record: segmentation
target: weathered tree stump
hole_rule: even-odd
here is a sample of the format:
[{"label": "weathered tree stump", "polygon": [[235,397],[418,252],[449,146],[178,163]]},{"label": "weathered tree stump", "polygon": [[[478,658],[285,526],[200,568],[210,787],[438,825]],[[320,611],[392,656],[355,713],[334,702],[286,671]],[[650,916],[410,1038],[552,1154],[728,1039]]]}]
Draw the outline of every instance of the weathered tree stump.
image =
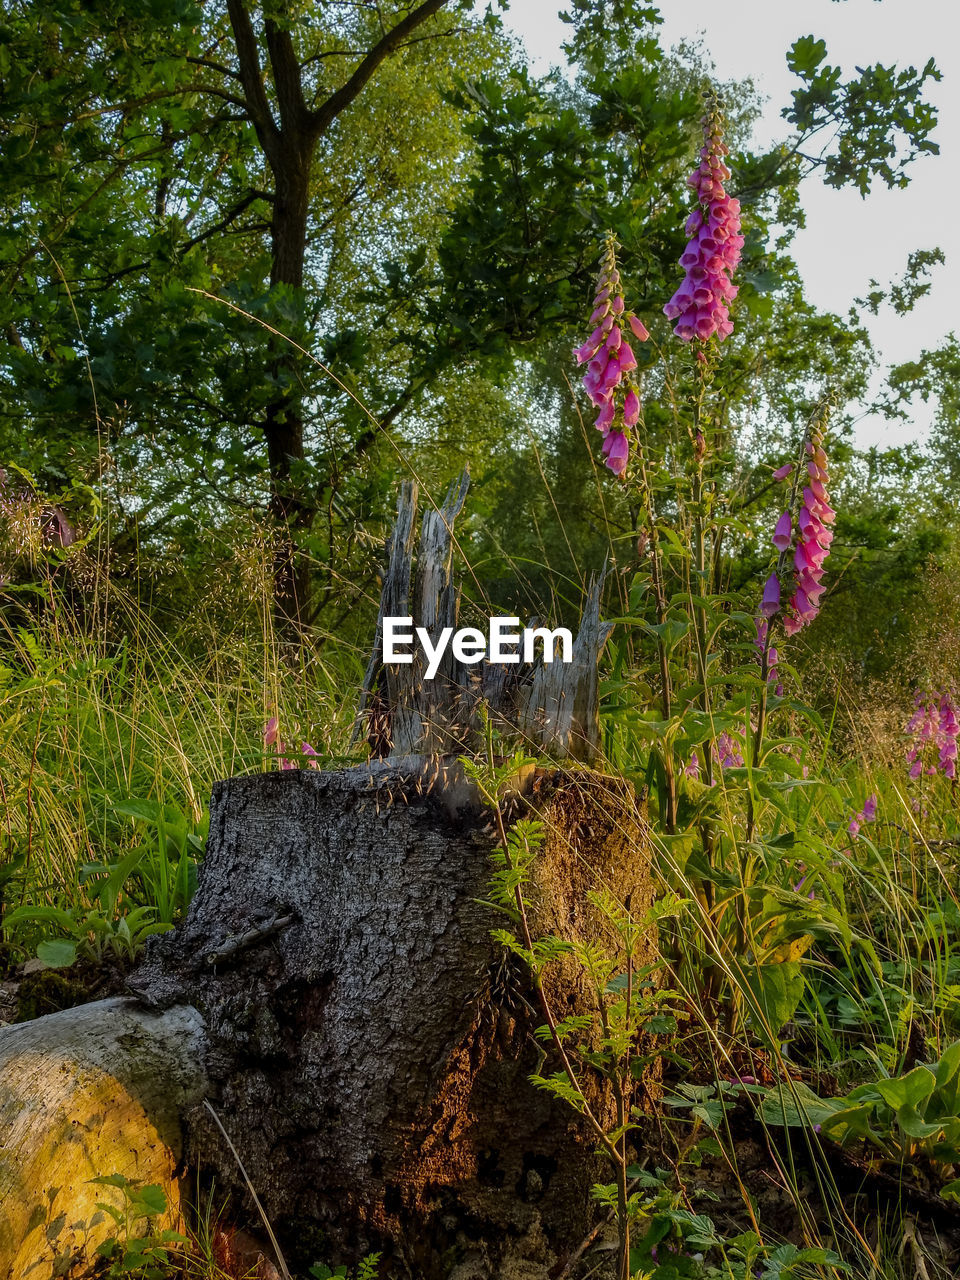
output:
[{"label": "weathered tree stump", "polygon": [[[554,1102],[528,1081],[542,1058],[531,1032],[542,1020],[527,974],[508,963],[490,936],[498,915],[485,904],[493,843],[485,812],[472,803],[468,789],[418,766],[384,764],[337,773],[283,772],[220,783],[213,797],[209,850],[197,896],[183,928],[158,940],[131,985],[143,1001],[160,1009],[191,1001],[205,1019],[212,1100],[274,1225],[289,1240],[319,1225],[336,1257],[384,1247],[393,1260],[387,1275],[446,1278],[461,1255],[485,1253],[490,1276],[511,1257],[542,1261],[580,1240],[590,1221],[589,1187],[599,1174],[592,1141],[566,1104]],[[649,899],[643,819],[621,787],[584,773],[562,777],[539,773],[528,778],[529,797],[550,832],[530,896],[536,931],[588,938],[599,936],[602,926],[585,901],[586,890],[608,884],[638,904]],[[205,1111],[189,1116],[188,1158],[215,1171],[218,1186],[246,1194],[236,1163]],[[563,974],[563,1010],[587,1009],[588,997],[576,974]]]},{"label": "weathered tree stump", "polygon": [[435,644],[444,628],[458,629],[460,598],[453,571],[455,522],[463,507],[470,479],[466,471],[451,486],[441,507],[424,511],[419,539],[414,539],[418,493],[415,482],[404,483],[398,499],[397,518],[386,548],[387,558],[374,643],[363,686],[355,738],[364,727],[374,755],[401,758],[413,754],[469,753],[483,743],[483,721],[488,715],[506,742],[557,758],[594,764],[600,752],[597,664],[611,628],[599,619],[602,576],[593,575],[587,586],[584,608],[570,663],[542,658],[530,666],[486,662],[480,667],[459,662],[448,647],[435,678],[425,680],[423,654],[416,652],[410,665],[388,664],[383,661],[383,622],[386,617],[411,616]]}]

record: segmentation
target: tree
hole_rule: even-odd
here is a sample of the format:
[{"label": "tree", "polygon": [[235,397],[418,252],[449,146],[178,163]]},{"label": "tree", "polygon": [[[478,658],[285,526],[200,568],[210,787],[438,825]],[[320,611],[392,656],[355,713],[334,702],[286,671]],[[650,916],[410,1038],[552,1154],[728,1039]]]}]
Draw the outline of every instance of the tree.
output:
[{"label": "tree", "polygon": [[[150,408],[138,402],[148,387],[179,382],[188,368],[195,386],[180,389],[179,402],[201,410],[200,435],[180,455],[201,454],[223,424],[236,433],[219,451],[243,466],[243,427],[261,434],[269,473],[270,511],[288,535],[279,541],[275,595],[281,617],[299,625],[306,606],[303,561],[298,566],[292,545],[315,511],[303,476],[305,360],[295,347],[312,341],[304,274],[309,272],[315,306],[324,256],[332,251],[317,236],[334,231],[367,184],[363,173],[346,192],[317,172],[320,159],[342,166],[342,157],[322,153],[344,116],[387,64],[398,63],[419,40],[449,42],[463,34],[452,0],[424,0],[420,5],[364,6],[267,4],[254,11],[241,0],[228,0],[225,10],[202,11],[186,1],[154,12],[119,3],[95,14],[73,5],[21,5],[5,45],[8,203],[13,233],[7,244],[7,286],[15,295],[6,317],[8,391],[43,388],[44,411],[53,413],[78,387],[70,369],[79,345],[63,335],[65,302],[87,335],[94,412],[99,391],[124,392],[131,372],[141,380],[96,426],[115,438],[130,428],[124,413],[129,405],[140,436],[149,432]],[[266,320],[294,341],[237,347],[238,329],[204,319],[183,287],[214,289],[224,273],[240,284],[239,297],[257,309],[257,294],[270,289]],[[249,368],[243,373],[253,412],[244,420],[234,403],[243,392],[217,364],[256,354],[267,366],[252,388]],[[158,341],[157,323],[169,320],[188,357],[179,367]],[[83,49],[97,49],[103,61],[88,62]]]},{"label": "tree", "polygon": [[[588,293],[598,232],[611,225],[625,246],[625,267],[641,285],[640,306],[655,315],[675,274],[686,196],[684,179],[704,69],[667,58],[656,43],[657,10],[636,0],[574,4],[568,53],[582,70],[578,82],[536,81],[510,60],[495,30],[452,1],[388,7],[269,2],[255,9],[237,0],[202,11],[186,0],[154,10],[119,0],[95,14],[69,0],[24,0],[10,11],[2,45],[7,231],[0,241],[6,284],[0,413],[6,447],[21,464],[63,474],[107,445],[116,468],[116,491],[146,538],[193,528],[227,506],[268,504],[281,531],[276,567],[277,613],[295,629],[334,596],[345,577],[358,515],[379,509],[397,459],[377,463],[378,444],[416,447],[446,403],[451,380],[509,380],[554,343],[570,341]],[[822,166],[830,181],[902,182],[911,155],[929,149],[934,118],[921,93],[934,68],[895,74],[871,67],[849,82],[825,63],[823,43],[804,38],[789,55],[802,83],[787,114],[797,132],[786,146],[755,156],[742,139],[736,174],[752,228],[740,280],[745,340],[761,332],[746,321],[792,310],[798,286],[786,252],[803,174]],[[837,326],[808,314],[803,344],[766,343],[763,386],[783,405],[782,361],[848,341]],[[729,361],[731,406],[754,394],[755,382],[732,377],[749,363]],[[808,143],[830,129],[831,145],[816,154]],[[337,381],[300,351],[317,349]],[[745,125],[750,108],[733,89]]]}]

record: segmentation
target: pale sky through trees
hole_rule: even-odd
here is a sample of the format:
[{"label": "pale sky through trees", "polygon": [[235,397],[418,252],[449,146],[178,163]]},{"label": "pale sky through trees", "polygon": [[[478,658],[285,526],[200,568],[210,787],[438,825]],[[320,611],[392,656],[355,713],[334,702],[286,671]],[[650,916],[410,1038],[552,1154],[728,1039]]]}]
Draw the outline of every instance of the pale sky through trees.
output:
[{"label": "pale sky through trees", "polygon": [[[938,246],[946,253],[946,265],[934,268],[932,291],[904,318],[883,306],[878,316],[864,316],[884,366],[912,359],[958,326],[953,296],[960,256],[960,219],[958,215],[957,138],[960,133],[960,56],[957,0],[807,0],[801,5],[781,0],[662,0],[664,46],[701,39],[722,79],[751,77],[767,102],[755,136],[761,144],[787,135],[789,127],[778,114],[799,82],[786,68],[785,53],[797,37],[810,34],[827,42],[827,62],[841,66],[845,79],[856,75],[855,67],[876,63],[921,69],[931,55],[944,77],[938,85],[928,81],[923,94],[939,108],[939,124],[933,135],[942,154],[920,158],[909,169],[910,187],[890,192],[880,183],[865,201],[854,189],[835,190],[824,186],[814,175],[801,188],[808,222],[792,248],[813,303],[844,315],[857,297],[866,295],[872,277],[883,287],[903,276],[910,251]],[[537,72],[564,61],[560,46],[570,29],[557,18],[558,0],[514,0],[505,20],[525,43]],[[858,444],[886,446],[925,437],[933,409],[918,400],[913,421],[901,424],[865,418],[857,426]]]}]

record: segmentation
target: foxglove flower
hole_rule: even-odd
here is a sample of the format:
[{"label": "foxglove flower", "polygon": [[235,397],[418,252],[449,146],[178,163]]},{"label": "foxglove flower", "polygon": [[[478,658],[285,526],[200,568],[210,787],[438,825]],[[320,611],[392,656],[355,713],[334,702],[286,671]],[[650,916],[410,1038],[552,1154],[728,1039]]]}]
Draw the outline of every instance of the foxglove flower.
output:
[{"label": "foxglove flower", "polygon": [[773,545],[777,550],[784,551],[790,546],[793,530],[792,518],[789,511],[784,511],[776,525],[772,539]]},{"label": "foxglove flower", "polygon": [[720,765],[722,769],[744,766],[743,747],[743,739],[724,730],[718,736],[713,745],[713,757]]},{"label": "foxglove flower", "polygon": [[[778,678],[778,649],[768,644],[769,626],[769,618],[765,616],[757,620],[757,627],[754,645],[758,653],[758,660],[762,667],[764,650],[767,657],[767,682],[776,682],[775,689],[775,694],[779,697],[783,695],[783,687]],[[775,585],[777,603],[779,599],[779,583],[774,573],[768,581],[768,589],[771,582]],[[764,611],[763,604],[760,612]],[[764,599],[766,602],[766,590]]]},{"label": "foxglove flower", "polygon": [[928,698],[920,693],[916,695],[913,714],[905,729],[913,741],[906,753],[910,778],[915,779],[925,775],[934,776],[940,771],[950,782],[955,782],[957,775],[958,741],[960,734],[956,700],[950,691],[945,690],[938,696]]},{"label": "foxglove flower", "polygon": [[[804,446],[807,484],[802,488],[802,502],[795,525],[790,510],[785,510],[779,518],[772,537],[773,546],[780,552],[776,569],[766,582],[760,610],[764,618],[771,619],[780,612],[782,580],[787,569],[786,562],[792,548],[793,590],[784,608],[783,624],[787,635],[793,635],[817,616],[823,590],[824,565],[833,537],[831,526],[835,518],[825,485],[828,478],[826,455],[823,446],[823,418],[813,428]],[[773,473],[783,479],[792,468],[792,464]]]},{"label": "foxglove flower", "polygon": [[726,304],[734,299],[738,291],[728,278],[739,262],[744,239],[740,232],[740,202],[727,195],[724,184],[731,174],[723,160],[729,151],[723,140],[723,122],[718,103],[713,99],[703,119],[704,144],[700,152],[700,162],[687,181],[697,194],[699,205],[688,218],[685,230],[690,239],[679,261],[685,269],[685,276],[679,288],[663,309],[666,316],[677,321],[673,332],[685,341],[696,339],[704,343],[715,334],[722,341],[733,331]]},{"label": "foxglove flower", "polygon": [[765,584],[760,610],[765,620],[771,618],[779,611],[781,590],[778,575],[774,572],[770,574]]},{"label": "foxglove flower", "polygon": [[607,466],[617,475],[623,475],[628,462],[630,443],[629,429],[634,428],[639,418],[640,406],[639,392],[635,380],[629,376],[639,365],[626,334],[639,341],[646,341],[650,335],[637,316],[626,310],[621,279],[616,262],[616,240],[612,233],[607,233],[593,310],[589,322],[597,325],[589,337],[574,353],[579,364],[588,365],[582,384],[599,412],[594,425],[603,433],[603,452]]},{"label": "foxglove flower", "polygon": [[794,555],[796,578],[795,590],[788,603],[784,623],[787,635],[795,634],[818,615],[820,598],[825,590],[822,584],[824,565],[834,536],[831,527],[836,513],[830,505],[825,485],[828,477],[821,425],[817,423],[805,445],[809,483],[803,489],[803,502],[798,518],[798,535]]},{"label": "foxglove flower", "polygon": [[924,774],[924,765],[926,757],[925,748],[929,743],[936,742],[939,730],[939,720],[936,702],[929,702],[920,694],[916,695],[914,713],[907,725],[907,732],[912,735],[914,745],[907,750],[907,761],[910,765],[909,775],[913,780]]},{"label": "foxglove flower", "polygon": [[871,794],[865,802],[863,808],[850,822],[848,826],[848,833],[855,838],[859,835],[862,826],[875,822],[878,799],[876,794]]},{"label": "foxglove flower", "polygon": [[939,765],[945,777],[952,781],[956,780],[957,740],[960,729],[954,705],[949,693],[944,692],[941,697],[939,707],[939,730],[940,738]]},{"label": "foxglove flower", "polygon": [[[287,749],[284,743],[279,739],[279,726],[278,717],[272,715],[265,724],[262,735],[265,747],[273,747],[278,760],[280,770],[285,771],[292,770],[302,767],[295,763],[294,759],[287,755]],[[302,742],[301,747],[302,756],[307,757],[307,767],[320,768],[319,759],[315,750],[308,742]]]}]

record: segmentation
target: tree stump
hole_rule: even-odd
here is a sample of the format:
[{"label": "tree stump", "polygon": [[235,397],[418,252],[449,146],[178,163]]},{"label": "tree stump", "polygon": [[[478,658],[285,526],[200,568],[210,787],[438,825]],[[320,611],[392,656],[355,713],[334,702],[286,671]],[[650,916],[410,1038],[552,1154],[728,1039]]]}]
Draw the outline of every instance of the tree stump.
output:
[{"label": "tree stump", "polygon": [[[527,977],[489,937],[498,915],[485,904],[493,843],[487,816],[456,777],[444,779],[442,767],[407,762],[329,773],[288,771],[220,783],[214,793],[208,854],[195,902],[182,928],[153,942],[148,961],[130,983],[140,999],[159,1010],[191,1001],[205,1020],[212,1101],[274,1226],[289,1241],[322,1227],[328,1253],[341,1258],[385,1248],[393,1275],[445,1280],[472,1252],[484,1260],[476,1274],[493,1276],[521,1258],[542,1267],[583,1237],[592,1215],[588,1189],[601,1173],[590,1138],[567,1105],[550,1099],[527,1079],[542,1059],[531,1031],[543,1021]],[[602,925],[585,900],[587,889],[611,886],[638,905],[650,899],[643,817],[622,787],[593,775],[536,772],[526,780],[527,799],[546,823],[549,835],[530,895],[535,930],[588,939],[601,936]],[[217,1186],[246,1194],[237,1164],[207,1113],[189,1115],[187,1157],[215,1172]],[[576,975],[563,974],[563,1012],[587,1011],[588,998]],[[602,1113],[609,1103],[598,1089],[595,1103]]]}]

